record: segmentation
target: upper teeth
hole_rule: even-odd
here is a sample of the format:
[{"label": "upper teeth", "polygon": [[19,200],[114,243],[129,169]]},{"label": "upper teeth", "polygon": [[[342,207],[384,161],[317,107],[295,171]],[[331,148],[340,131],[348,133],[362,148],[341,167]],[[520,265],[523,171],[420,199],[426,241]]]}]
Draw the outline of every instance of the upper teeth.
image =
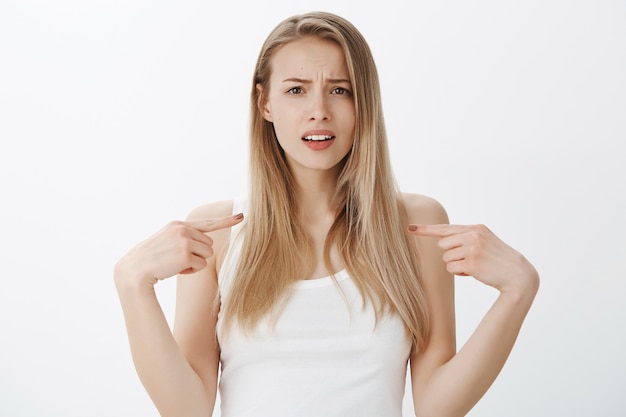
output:
[{"label": "upper teeth", "polygon": [[332,138],[332,136],[326,135],[311,135],[303,137],[306,140],[313,140],[315,141],[328,140]]}]

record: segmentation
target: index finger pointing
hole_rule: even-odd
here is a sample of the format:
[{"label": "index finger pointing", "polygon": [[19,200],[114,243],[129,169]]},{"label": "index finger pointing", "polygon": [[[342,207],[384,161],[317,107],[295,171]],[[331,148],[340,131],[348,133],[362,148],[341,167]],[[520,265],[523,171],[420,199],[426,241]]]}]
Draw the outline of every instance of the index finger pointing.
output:
[{"label": "index finger pointing", "polygon": [[204,233],[218,230],[231,227],[241,222],[244,217],[242,213],[239,214],[228,216],[221,218],[204,220],[200,221],[194,221],[186,222],[189,226],[194,228]]},{"label": "index finger pointing", "polygon": [[413,234],[423,236],[440,237],[444,237],[453,235],[461,232],[464,230],[462,226],[446,224],[424,225],[411,224],[408,228],[409,232]]}]

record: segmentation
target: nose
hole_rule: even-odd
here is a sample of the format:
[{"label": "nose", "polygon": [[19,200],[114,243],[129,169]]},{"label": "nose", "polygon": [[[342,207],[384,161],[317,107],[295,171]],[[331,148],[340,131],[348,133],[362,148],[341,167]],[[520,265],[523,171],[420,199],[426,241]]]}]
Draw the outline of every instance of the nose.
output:
[{"label": "nose", "polygon": [[330,120],[330,112],[328,100],[327,96],[320,92],[311,95],[311,101],[309,119],[312,120]]}]

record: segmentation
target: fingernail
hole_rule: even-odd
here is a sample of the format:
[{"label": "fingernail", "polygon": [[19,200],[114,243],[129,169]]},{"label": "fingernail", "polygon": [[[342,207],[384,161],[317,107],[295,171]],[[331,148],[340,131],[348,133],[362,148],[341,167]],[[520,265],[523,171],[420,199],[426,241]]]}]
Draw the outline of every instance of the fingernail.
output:
[{"label": "fingernail", "polygon": [[235,215],[234,214],[234,218],[237,220],[243,219],[244,216],[243,213],[239,213]]},{"label": "fingernail", "polygon": [[412,232],[417,230],[417,226],[415,225],[409,225],[408,228],[409,231],[413,231]]}]

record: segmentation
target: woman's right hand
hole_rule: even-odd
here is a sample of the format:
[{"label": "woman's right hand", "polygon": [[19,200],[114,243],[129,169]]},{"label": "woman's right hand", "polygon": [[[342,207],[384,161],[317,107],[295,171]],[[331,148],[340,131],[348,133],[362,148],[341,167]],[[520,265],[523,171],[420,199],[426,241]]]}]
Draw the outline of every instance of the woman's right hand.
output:
[{"label": "woman's right hand", "polygon": [[175,221],[171,222],[158,232],[136,246],[120,259],[115,268],[115,283],[118,289],[122,286],[152,288],[157,281],[171,277],[177,274],[189,274],[204,269],[207,265],[206,259],[213,255],[213,241],[206,233],[234,226],[243,220],[243,214],[239,214],[216,219],[193,221]]}]

